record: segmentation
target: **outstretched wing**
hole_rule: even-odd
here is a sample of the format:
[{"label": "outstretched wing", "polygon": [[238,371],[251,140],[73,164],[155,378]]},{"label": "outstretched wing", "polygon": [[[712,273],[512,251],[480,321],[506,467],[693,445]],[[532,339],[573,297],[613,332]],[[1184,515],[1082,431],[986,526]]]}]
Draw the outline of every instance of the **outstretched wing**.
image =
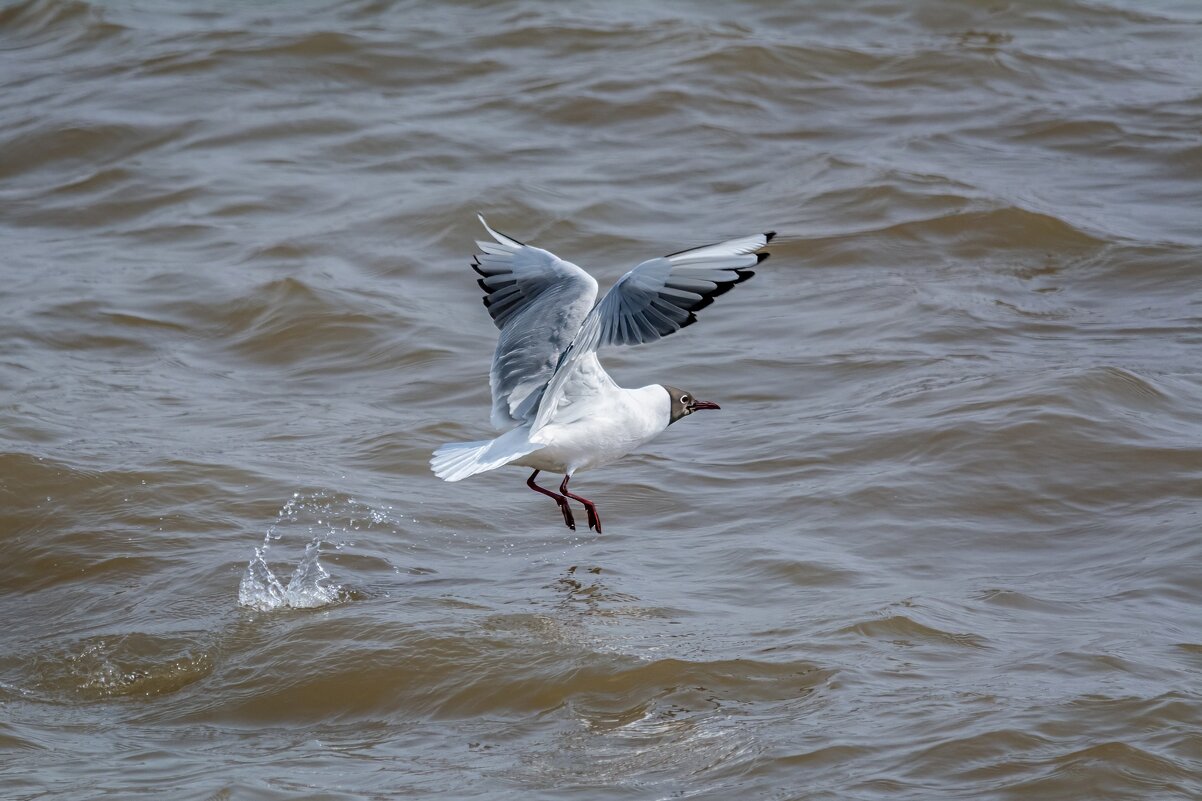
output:
[{"label": "outstretched wing", "polygon": [[756,253],[774,237],[773,231],[684,251],[641,263],[621,278],[583,320],[578,334],[561,358],[541,399],[532,429],[537,430],[553,417],[562,396],[563,386],[582,357],[604,345],[634,345],[657,340],[696,322],[696,312],[712,303],[715,298],[754,275],[751,268],[768,257],[767,253]]},{"label": "outstretched wing", "polygon": [[500,430],[531,419],[537,409],[544,390],[562,356],[577,334],[596,297],[598,284],[585,271],[545,250],[523,244],[490,228],[481,215],[480,220],[495,242],[476,242],[481,251],[473,260],[473,269],[481,276],[478,283],[485,293],[484,304],[501,332],[490,371],[492,398],[491,423]]}]

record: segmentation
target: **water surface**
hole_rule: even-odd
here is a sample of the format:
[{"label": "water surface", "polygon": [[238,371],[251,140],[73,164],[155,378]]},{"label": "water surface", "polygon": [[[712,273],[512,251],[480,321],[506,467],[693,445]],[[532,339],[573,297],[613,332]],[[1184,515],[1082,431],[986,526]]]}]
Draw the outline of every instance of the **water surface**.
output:
[{"label": "water surface", "polygon": [[[196,6],[41,1],[0,4],[0,710],[0,785],[4,798],[363,799],[395,798],[1186,799],[1202,797],[1202,518],[1202,293],[1202,13],[1194,2],[916,2],[701,5],[321,2]],[[445,485],[425,465],[437,444],[489,436],[487,370],[495,335],[468,267],[480,209],[501,230],[590,268],[605,287],[641,259],[764,229],[780,233],[758,275],[703,312],[700,324],[656,344],[603,357],[621,384],[675,383],[723,406],[678,424],[642,452],[572,482],[600,505],[606,534],[571,532],[516,468]]]}]

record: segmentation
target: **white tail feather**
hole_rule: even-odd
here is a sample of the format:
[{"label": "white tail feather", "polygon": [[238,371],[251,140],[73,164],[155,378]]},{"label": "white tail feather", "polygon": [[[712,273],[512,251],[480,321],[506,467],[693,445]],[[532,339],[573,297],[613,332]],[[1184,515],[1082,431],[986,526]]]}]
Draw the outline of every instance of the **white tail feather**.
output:
[{"label": "white tail feather", "polygon": [[435,475],[449,482],[459,481],[472,475],[497,468],[543,447],[543,445],[530,442],[527,436],[528,430],[520,427],[492,440],[445,444],[436,450],[430,462]]}]

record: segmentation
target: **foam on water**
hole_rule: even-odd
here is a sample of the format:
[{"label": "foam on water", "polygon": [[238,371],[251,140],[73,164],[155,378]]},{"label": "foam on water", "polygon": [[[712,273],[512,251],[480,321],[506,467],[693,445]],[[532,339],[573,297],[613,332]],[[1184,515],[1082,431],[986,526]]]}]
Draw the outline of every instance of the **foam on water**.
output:
[{"label": "foam on water", "polygon": [[[347,531],[331,521],[334,501],[320,493],[305,495],[295,493],[278,512],[276,521],[268,528],[261,546],[257,546],[240,583],[238,594],[239,605],[263,611],[285,608],[305,609],[322,607],[346,600],[347,594],[343,587],[331,582],[331,576],[320,561],[323,545],[331,546],[335,550],[341,550],[348,543],[339,538]],[[280,542],[286,529],[304,526],[309,542],[286,584],[278,579],[267,562],[266,557],[273,541]],[[356,505],[353,500],[341,503]]]}]

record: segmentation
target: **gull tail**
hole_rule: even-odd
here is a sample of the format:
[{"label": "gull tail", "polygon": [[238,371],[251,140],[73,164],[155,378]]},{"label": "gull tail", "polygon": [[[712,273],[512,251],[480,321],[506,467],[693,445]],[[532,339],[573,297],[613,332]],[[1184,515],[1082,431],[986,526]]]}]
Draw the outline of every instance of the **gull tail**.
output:
[{"label": "gull tail", "polygon": [[472,475],[500,467],[539,449],[545,445],[531,442],[528,438],[529,430],[525,428],[518,428],[492,440],[445,444],[434,451],[430,464],[435,475],[449,482],[459,481]]}]

